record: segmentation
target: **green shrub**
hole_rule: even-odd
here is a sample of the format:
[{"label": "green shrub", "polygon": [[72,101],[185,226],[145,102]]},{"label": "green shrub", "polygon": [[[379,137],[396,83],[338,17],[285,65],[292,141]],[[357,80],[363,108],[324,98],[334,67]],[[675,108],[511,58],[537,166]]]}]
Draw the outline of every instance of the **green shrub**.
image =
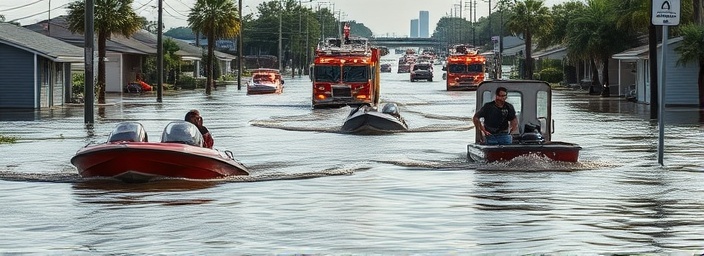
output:
[{"label": "green shrub", "polygon": [[84,92],[84,85],[85,87],[84,78],[84,73],[80,72],[73,72],[71,73],[72,79],[72,91],[73,95],[82,95]]},{"label": "green shrub", "polygon": [[552,68],[547,68],[540,71],[539,74],[540,80],[550,83],[558,83],[562,81],[564,76],[562,71],[551,67]]},{"label": "green shrub", "polygon": [[227,74],[220,76],[219,82],[220,81],[235,81],[236,79],[235,75],[231,74]]},{"label": "green shrub", "polygon": [[205,86],[206,81],[205,79],[195,78],[191,76],[180,76],[180,77],[177,83],[177,87],[181,89],[189,89],[204,88]]}]

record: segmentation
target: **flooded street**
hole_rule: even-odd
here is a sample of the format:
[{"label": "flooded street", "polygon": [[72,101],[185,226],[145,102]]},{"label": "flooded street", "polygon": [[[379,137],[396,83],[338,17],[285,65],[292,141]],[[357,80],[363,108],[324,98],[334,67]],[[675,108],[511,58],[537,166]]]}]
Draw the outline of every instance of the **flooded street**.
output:
[{"label": "flooded street", "polygon": [[[435,82],[409,82],[409,74],[382,73],[381,101],[397,103],[411,130],[387,135],[350,135],[338,131],[350,109],[311,109],[311,81],[306,77],[287,78],[282,95],[246,95],[246,89],[237,90],[237,85],[217,88],[209,97],[202,91],[166,91],[162,103],[156,103],[155,94],[113,96],[97,111],[94,129],[85,129],[82,105],[31,113],[12,111],[0,112],[0,135],[20,137],[16,144],[0,144],[0,245],[0,253],[75,255],[90,254],[177,254],[194,255],[281,254],[583,254],[655,253],[692,255],[704,253],[704,113],[690,109],[670,109],[666,112],[664,168],[657,163],[658,122],[647,119],[649,106],[620,99],[586,95],[586,91],[553,90],[554,140],[576,143],[583,147],[578,164],[556,163],[528,157],[501,164],[479,164],[467,161],[467,144],[475,141],[471,118],[475,110],[475,91],[446,92],[441,69],[436,65]],[[78,149],[90,143],[102,143],[118,121],[139,121],[145,126],[151,141],[158,141],[163,127],[172,120],[181,120],[189,109],[199,109],[215,140],[215,148],[232,150],[236,158],[249,167],[251,175],[210,182],[167,180],[138,184],[82,179],[69,161]]]}]

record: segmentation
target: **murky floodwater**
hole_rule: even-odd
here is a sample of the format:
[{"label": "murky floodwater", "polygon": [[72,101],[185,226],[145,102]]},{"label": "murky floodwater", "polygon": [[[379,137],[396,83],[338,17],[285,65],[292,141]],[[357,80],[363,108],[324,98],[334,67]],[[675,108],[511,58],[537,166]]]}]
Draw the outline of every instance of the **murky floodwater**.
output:
[{"label": "murky floodwater", "polygon": [[[308,78],[287,78],[284,94],[248,96],[234,86],[219,88],[209,97],[201,91],[166,92],[162,104],[157,104],[154,95],[131,95],[108,99],[109,104],[98,111],[94,130],[84,129],[82,106],[31,113],[0,112],[0,134],[21,137],[17,144],[0,144],[0,252],[65,255],[95,254],[306,254],[573,254],[650,253],[701,254],[704,250],[704,125],[704,116],[698,111],[676,109],[667,112],[664,167],[657,165],[657,123],[647,119],[648,106],[611,98],[586,95],[584,91],[554,91],[555,140],[578,143],[583,147],[578,164],[551,163],[542,159],[524,158],[503,164],[479,165],[466,161],[466,144],[475,141],[470,119],[474,112],[475,92],[445,92],[444,81],[409,83],[408,74],[385,73],[382,77],[382,101],[398,103],[411,131],[386,135],[362,136],[337,133],[349,108],[312,110]],[[232,150],[240,161],[249,166],[252,175],[213,182],[167,180],[140,184],[82,180],[68,160],[85,144],[103,142],[116,123],[127,120],[142,122],[153,139],[169,121],[182,119],[187,110],[199,108],[215,139],[216,148]]]}]

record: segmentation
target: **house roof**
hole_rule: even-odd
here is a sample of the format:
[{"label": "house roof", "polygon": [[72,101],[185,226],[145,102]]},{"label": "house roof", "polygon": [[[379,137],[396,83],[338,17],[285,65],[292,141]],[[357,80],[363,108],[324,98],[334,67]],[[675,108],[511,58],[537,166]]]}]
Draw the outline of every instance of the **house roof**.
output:
[{"label": "house roof", "polygon": [[504,48],[502,52],[502,56],[511,56],[516,55],[524,51],[525,50],[525,46],[526,45],[523,44],[519,45],[507,48]]},{"label": "house roof", "polygon": [[[612,59],[630,60],[649,59],[649,46],[650,45],[646,44],[641,46],[629,49],[620,53],[612,55]],[[667,44],[670,45],[681,41],[684,39],[681,37],[674,38],[668,39]],[[662,42],[657,45],[658,48],[662,46]]]},{"label": "house roof", "polygon": [[555,45],[539,51],[534,52],[532,55],[533,58],[546,58],[548,59],[558,57],[561,59],[566,55],[567,48],[565,46],[559,45]]},{"label": "house roof", "polygon": [[[63,41],[79,47],[85,47],[85,36],[81,34],[71,32],[68,28],[68,23],[65,16],[60,16],[51,19],[50,22],[46,20],[34,24],[23,26],[26,28],[34,31]],[[112,36],[110,39],[106,40],[106,51],[125,53],[148,55],[151,54],[156,54],[156,49],[143,44],[137,41],[120,36]]]},{"label": "house roof", "polygon": [[55,62],[84,62],[84,56],[83,49],[57,39],[42,35],[25,28],[9,23],[0,22],[0,43],[6,44],[18,48],[34,53],[49,59]]},{"label": "house roof", "polygon": [[[166,36],[161,39],[170,39],[175,42],[180,49],[175,53],[177,56],[181,56],[184,60],[200,60],[202,56],[202,48],[197,47],[189,44],[188,43],[178,39]],[[131,36],[135,39],[154,48],[158,47],[157,46],[157,35],[154,34],[146,30],[140,30]]]},{"label": "house roof", "polygon": [[[147,55],[156,55],[157,51],[157,36],[145,30],[140,30],[129,37],[125,37],[120,35],[114,35],[106,41],[106,51],[125,53]],[[71,32],[68,28],[68,22],[65,16],[61,16],[50,19],[50,22],[46,20],[34,24],[23,26],[26,28],[34,31],[60,40],[79,47],[83,47],[85,43],[84,35]],[[175,54],[185,60],[200,60],[202,55],[202,49],[177,39],[172,39],[181,48]],[[231,60],[236,57],[225,53],[215,51],[216,57],[220,59]],[[163,38],[171,38],[166,36]]]}]

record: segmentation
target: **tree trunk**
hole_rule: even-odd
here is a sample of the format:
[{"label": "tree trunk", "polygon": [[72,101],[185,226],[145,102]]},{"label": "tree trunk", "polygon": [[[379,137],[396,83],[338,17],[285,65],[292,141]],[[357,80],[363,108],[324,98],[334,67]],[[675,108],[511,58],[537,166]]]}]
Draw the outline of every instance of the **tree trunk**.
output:
[{"label": "tree trunk", "polygon": [[213,87],[214,79],[214,51],[215,41],[214,36],[212,33],[208,34],[208,57],[207,70],[206,91],[206,95],[210,95]]},{"label": "tree trunk", "polygon": [[600,83],[598,67],[596,63],[596,60],[592,57],[591,59],[590,57],[591,83],[588,92],[588,94],[598,94],[597,88],[601,87]]},{"label": "tree trunk", "polygon": [[532,35],[527,30],[525,40],[525,48],[526,68],[526,78],[530,80],[534,79],[533,78],[533,69],[532,48]]},{"label": "tree trunk", "polygon": [[658,65],[657,48],[657,40],[656,25],[650,25],[648,30],[649,34],[648,36],[649,44],[649,55],[650,83],[650,119],[658,119],[658,76],[657,74],[658,70],[657,63]]},{"label": "tree trunk", "polygon": [[700,60],[699,63],[698,85],[699,105],[700,109],[704,109],[704,60]]},{"label": "tree trunk", "polygon": [[610,86],[609,77],[609,72],[608,74],[609,66],[609,62],[608,57],[604,58],[602,81],[603,79],[601,91],[601,96],[606,97],[610,96],[610,89],[609,84]]},{"label": "tree trunk", "polygon": [[[98,104],[105,104],[106,102],[105,95],[106,97],[106,71],[105,66],[106,48],[106,44],[107,36],[105,31],[99,29],[98,34],[98,80],[97,84],[98,90]],[[85,78],[88,79],[94,79],[92,78]]]},{"label": "tree trunk", "polygon": [[693,0],[694,14],[694,22],[697,24],[701,25],[703,24],[701,12],[701,0]]}]

